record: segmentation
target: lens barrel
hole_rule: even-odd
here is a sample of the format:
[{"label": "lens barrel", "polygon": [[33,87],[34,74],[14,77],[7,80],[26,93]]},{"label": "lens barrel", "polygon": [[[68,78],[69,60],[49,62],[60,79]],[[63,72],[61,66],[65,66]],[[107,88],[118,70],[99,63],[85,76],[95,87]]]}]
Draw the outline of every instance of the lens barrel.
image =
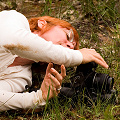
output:
[{"label": "lens barrel", "polygon": [[114,79],[107,74],[99,73],[95,73],[95,76],[93,78],[93,87],[98,91],[99,89],[99,92],[104,92],[102,91],[109,93],[107,92],[111,92],[109,91],[113,88],[114,80]]}]

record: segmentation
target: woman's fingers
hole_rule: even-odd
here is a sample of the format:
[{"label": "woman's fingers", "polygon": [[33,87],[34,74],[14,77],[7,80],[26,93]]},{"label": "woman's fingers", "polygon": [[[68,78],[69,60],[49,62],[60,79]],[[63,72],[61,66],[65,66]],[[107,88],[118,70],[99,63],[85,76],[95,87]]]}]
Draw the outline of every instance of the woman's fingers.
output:
[{"label": "woman's fingers", "polygon": [[64,65],[61,65],[61,76],[64,78],[66,75],[66,70]]},{"label": "woman's fingers", "polygon": [[53,68],[51,68],[51,72],[60,83],[61,85],[62,83],[63,78],[66,76],[66,70],[64,65],[61,65],[61,74],[58,72]]},{"label": "woman's fingers", "polygon": [[108,68],[108,66],[106,62],[104,60],[100,54],[95,51],[92,52],[94,53],[90,53],[95,57],[93,58],[94,62],[95,62],[100,65],[106,68]]},{"label": "woman's fingers", "polygon": [[50,73],[50,69],[53,67],[53,63],[49,63],[46,70],[46,74]]},{"label": "woman's fingers", "polygon": [[95,49],[91,49],[83,48],[84,49],[80,49],[80,53],[81,52],[83,56],[83,60],[82,63],[84,64],[89,62],[93,62],[93,61],[102,66],[106,68],[108,68],[108,65],[107,64],[99,53],[96,52]]},{"label": "woman's fingers", "polygon": [[55,77],[51,74],[49,74],[50,78],[49,80],[49,84],[56,88],[57,89],[58,87],[59,89],[61,85],[57,78]]}]

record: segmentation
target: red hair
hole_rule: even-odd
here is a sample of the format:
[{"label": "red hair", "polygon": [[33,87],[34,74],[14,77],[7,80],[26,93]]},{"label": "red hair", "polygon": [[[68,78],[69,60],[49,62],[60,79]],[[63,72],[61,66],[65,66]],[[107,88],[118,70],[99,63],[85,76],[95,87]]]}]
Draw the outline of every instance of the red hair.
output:
[{"label": "red hair", "polygon": [[[29,22],[31,32],[37,31],[41,31],[42,33],[42,34],[49,30],[53,27],[56,26],[60,26],[64,28],[67,28],[68,30],[72,29],[74,33],[74,37],[76,44],[75,49],[79,49],[79,36],[77,32],[73,26],[69,23],[66,21],[56,18],[48,16],[44,16],[40,17],[32,18],[28,20]],[[47,23],[45,29],[40,29],[38,26],[38,20],[45,20]]]}]

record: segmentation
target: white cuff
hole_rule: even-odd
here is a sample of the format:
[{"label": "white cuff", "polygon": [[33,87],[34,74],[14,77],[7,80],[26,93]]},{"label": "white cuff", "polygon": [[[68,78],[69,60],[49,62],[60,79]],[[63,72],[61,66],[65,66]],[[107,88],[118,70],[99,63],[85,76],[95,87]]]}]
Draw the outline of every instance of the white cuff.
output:
[{"label": "white cuff", "polygon": [[35,105],[40,106],[42,106],[46,104],[46,101],[43,99],[42,94],[42,90],[40,89],[41,90],[37,90],[36,95],[36,99],[33,101]]}]

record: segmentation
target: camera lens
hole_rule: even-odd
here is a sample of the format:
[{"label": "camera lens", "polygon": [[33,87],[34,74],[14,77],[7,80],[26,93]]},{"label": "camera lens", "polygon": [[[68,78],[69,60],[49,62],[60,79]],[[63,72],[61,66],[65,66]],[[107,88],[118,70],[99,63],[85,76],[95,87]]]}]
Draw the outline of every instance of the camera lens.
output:
[{"label": "camera lens", "polygon": [[93,86],[96,90],[97,92],[98,90],[102,92],[106,92],[109,93],[112,88],[114,83],[114,79],[107,74],[100,73],[96,73],[94,76],[93,81],[94,79],[93,84]]},{"label": "camera lens", "polygon": [[114,79],[111,77],[109,77],[107,83],[108,81],[109,89],[112,89],[114,83]]}]

